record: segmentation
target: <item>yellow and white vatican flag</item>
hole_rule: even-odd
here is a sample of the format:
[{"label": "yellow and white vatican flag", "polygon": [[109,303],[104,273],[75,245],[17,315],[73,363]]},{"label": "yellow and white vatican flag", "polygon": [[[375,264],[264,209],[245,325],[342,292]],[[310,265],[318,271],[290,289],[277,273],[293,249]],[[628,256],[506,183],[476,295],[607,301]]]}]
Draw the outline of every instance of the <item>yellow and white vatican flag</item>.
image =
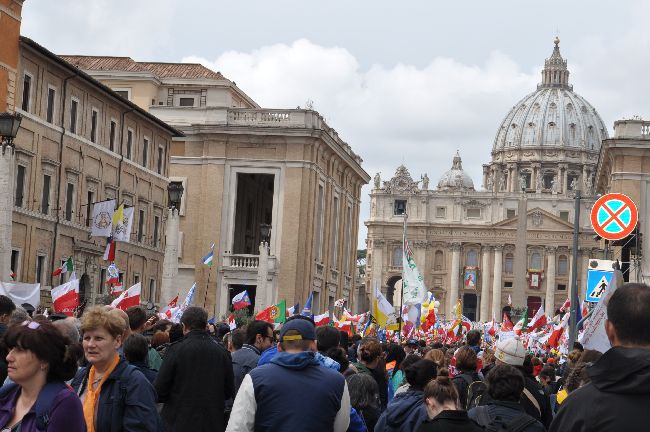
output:
[{"label": "yellow and white vatican flag", "polygon": [[386,325],[392,324],[397,322],[396,316],[394,308],[381,292],[378,287],[373,288],[372,307],[371,313],[380,327],[386,327]]},{"label": "yellow and white vatican flag", "polygon": [[129,207],[125,208],[122,204],[115,212],[113,219],[113,241],[129,242],[133,223],[134,213],[134,207]]},{"label": "yellow and white vatican flag", "polygon": [[425,303],[428,298],[428,291],[424,283],[424,279],[420,273],[416,264],[406,236],[404,235],[403,248],[402,290],[402,301],[403,305],[413,305]]}]

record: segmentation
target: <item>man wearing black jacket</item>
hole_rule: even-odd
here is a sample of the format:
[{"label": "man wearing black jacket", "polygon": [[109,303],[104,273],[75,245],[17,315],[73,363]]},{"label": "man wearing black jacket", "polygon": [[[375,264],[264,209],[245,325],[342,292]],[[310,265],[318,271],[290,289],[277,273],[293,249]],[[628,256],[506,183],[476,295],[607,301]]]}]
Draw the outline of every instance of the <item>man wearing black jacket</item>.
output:
[{"label": "man wearing black jacket", "polygon": [[166,431],[182,432],[225,431],[224,412],[224,401],[234,395],[233,372],[230,353],[207,333],[207,312],[199,307],[188,307],[182,315],[181,321],[185,337],[169,347],[155,382],[155,386],[160,402],[165,403],[161,413]]},{"label": "man wearing black jacket", "polygon": [[607,305],[608,318],[605,323],[605,329],[612,348],[605,352],[600,359],[587,369],[591,382],[576,390],[563,402],[551,426],[550,431],[597,431],[602,432],[632,430],[644,430],[650,422],[650,336],[650,287],[644,284],[628,283],[617,289],[611,297]]}]

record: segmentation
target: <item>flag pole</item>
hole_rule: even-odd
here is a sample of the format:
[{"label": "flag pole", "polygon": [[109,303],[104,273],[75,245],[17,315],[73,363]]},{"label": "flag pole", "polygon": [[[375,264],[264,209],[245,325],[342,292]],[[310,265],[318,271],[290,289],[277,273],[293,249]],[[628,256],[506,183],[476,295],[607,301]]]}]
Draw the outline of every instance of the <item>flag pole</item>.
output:
[{"label": "flag pole", "polygon": [[[210,278],[211,274],[211,266],[209,266],[208,269],[208,276],[207,280],[206,289],[204,297],[203,308],[205,309],[207,301],[207,297],[209,289]],[[215,316],[215,321],[216,319],[216,314]]]},{"label": "flag pole", "polygon": [[[404,275],[404,263],[402,266],[402,274],[400,302],[398,320],[398,339],[400,343],[402,339],[402,323],[403,319],[402,317],[403,313],[402,308],[403,310],[403,297]],[[406,242],[407,221],[408,217],[407,213],[404,213],[403,235],[402,250],[403,257],[406,252],[405,250]]]}]

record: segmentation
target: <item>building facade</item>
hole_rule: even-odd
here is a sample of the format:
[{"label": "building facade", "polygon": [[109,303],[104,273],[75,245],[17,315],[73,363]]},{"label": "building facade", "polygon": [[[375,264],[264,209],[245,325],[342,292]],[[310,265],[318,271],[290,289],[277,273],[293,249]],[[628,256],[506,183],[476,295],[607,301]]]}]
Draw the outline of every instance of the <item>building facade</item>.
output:
[{"label": "building facade", "polygon": [[414,181],[406,167],[400,166],[390,180],[382,182],[377,173],[371,195],[370,217],[368,221],[366,291],[379,286],[393,301],[396,282],[401,278],[402,238],[405,214],[408,214],[407,235],[419,266],[423,268],[426,285],[441,302],[441,314],[448,317],[457,300],[461,299],[464,314],[474,320],[500,319],[502,308],[511,299],[514,307],[529,307],[529,315],[543,304],[549,315],[568,298],[573,265],[572,246],[576,192],[581,191],[577,271],[579,290],[584,291],[587,258],[600,256],[601,252],[591,230],[588,211],[594,200],[594,176],[602,139],[607,138],[606,128],[594,108],[571,88],[566,61],[560,55],[558,38],[553,53],[545,62],[541,81],[536,90],[517,102],[498,127],[491,153],[491,161],[483,167],[483,182],[481,190],[476,189],[472,180],[464,171],[460,154],[454,156],[450,170],[442,174],[435,189],[430,188],[427,174]]},{"label": "building facade", "polygon": [[69,257],[73,258],[76,273],[80,280],[80,296],[91,304],[106,299],[106,270],[108,263],[102,259],[107,239],[89,236],[93,203],[111,199],[135,208],[133,228],[130,243],[118,242],[115,262],[120,270],[122,282],[126,287],[141,281],[143,303],[158,302],[165,243],[164,237],[169,169],[169,150],[173,136],[181,136],[179,132],[120,96],[61,58],[29,39],[21,36],[19,43],[20,54],[16,90],[16,112],[22,116],[22,123],[15,141],[15,161],[11,188],[1,192],[11,194],[12,222],[11,239],[0,239],[11,245],[10,267],[18,281],[40,283],[42,288],[41,304],[48,305],[51,301],[48,289],[65,281],[68,276],[52,277],[51,273]]},{"label": "building facade", "polygon": [[614,122],[614,136],[603,141],[601,152],[599,159],[595,184],[598,192],[603,194],[612,192],[626,194],[636,203],[638,214],[637,231],[626,238],[608,245],[610,250],[608,258],[620,260],[624,279],[633,282],[650,283],[650,261],[643,253],[642,238],[650,232],[650,222],[647,216],[650,211],[650,121],[645,121],[640,118],[626,119]]},{"label": "building facade", "polygon": [[[303,306],[313,289],[313,311],[333,310],[334,301],[344,297],[350,306],[355,300],[355,268],[361,188],[370,179],[361,166],[362,161],[317,112],[310,109],[262,109],[229,79],[200,65],[144,63],[122,58],[66,56],[67,59],[115,90],[120,91],[154,115],[184,132],[186,138],[174,140],[171,152],[171,180],[181,182],[185,189],[180,210],[180,229],[178,271],[167,297],[182,296],[193,283],[197,283],[195,303],[221,316],[227,311],[233,296],[247,289],[257,311],[284,298],[289,306],[299,301]],[[203,265],[200,258],[210,250],[211,243],[215,243],[213,268]]]}]

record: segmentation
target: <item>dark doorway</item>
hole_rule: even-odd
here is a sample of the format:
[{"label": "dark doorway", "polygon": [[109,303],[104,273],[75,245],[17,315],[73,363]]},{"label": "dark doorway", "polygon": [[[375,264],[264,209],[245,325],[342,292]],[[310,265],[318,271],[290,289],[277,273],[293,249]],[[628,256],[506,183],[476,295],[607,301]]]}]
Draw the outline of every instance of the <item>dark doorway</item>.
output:
[{"label": "dark doorway", "polygon": [[395,306],[394,302],[396,287],[396,283],[401,280],[401,276],[392,276],[387,282],[387,289],[386,296],[387,300],[391,303],[391,305]]},{"label": "dark doorway", "polygon": [[237,188],[235,222],[235,227],[232,253],[237,254],[248,254],[259,255],[259,244],[264,240],[269,241],[273,233],[268,234],[268,238],[263,238],[263,226],[270,226],[272,222],[274,183],[274,174],[258,174],[238,173],[237,178]]},{"label": "dark doorway", "polygon": [[83,304],[86,299],[87,299],[87,295],[91,292],[92,288],[90,282],[89,276],[85,273],[81,276],[79,283],[79,304]]},{"label": "dark doorway", "polygon": [[472,321],[476,321],[477,298],[477,294],[467,293],[463,295],[463,315]]},{"label": "dark doorway", "polygon": [[533,317],[541,306],[542,305],[542,301],[541,297],[535,296],[530,296],[527,298],[528,316],[529,319]]},{"label": "dark doorway", "polygon": [[246,290],[251,301],[251,305],[247,308],[251,317],[253,314],[255,305],[256,295],[256,285],[246,285],[232,284],[227,287],[229,287],[228,310],[232,312],[232,299],[238,294]]}]

